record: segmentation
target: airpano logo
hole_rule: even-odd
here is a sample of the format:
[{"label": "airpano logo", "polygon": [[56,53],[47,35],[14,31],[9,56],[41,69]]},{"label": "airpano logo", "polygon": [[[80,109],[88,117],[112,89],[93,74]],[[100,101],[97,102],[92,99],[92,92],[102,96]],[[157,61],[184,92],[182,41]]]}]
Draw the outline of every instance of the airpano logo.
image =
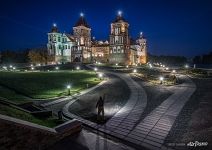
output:
[{"label": "airpano logo", "polygon": [[187,143],[187,146],[193,147],[202,146],[207,146],[208,144],[208,142],[204,142],[194,141],[196,142],[191,142]]}]

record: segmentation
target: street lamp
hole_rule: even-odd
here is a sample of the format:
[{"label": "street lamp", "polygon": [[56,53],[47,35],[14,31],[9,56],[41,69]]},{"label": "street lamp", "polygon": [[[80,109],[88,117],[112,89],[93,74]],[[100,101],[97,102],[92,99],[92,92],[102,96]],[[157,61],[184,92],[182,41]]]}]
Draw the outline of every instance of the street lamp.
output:
[{"label": "street lamp", "polygon": [[80,67],[78,66],[75,68],[78,70],[80,70]]},{"label": "street lamp", "polygon": [[159,79],[160,80],[160,84],[162,84],[163,83],[164,77],[161,76]]},{"label": "street lamp", "polygon": [[127,64],[126,68],[130,67],[128,66]]},{"label": "street lamp", "polygon": [[176,73],[176,70],[172,70],[172,73]]},{"label": "street lamp", "polygon": [[31,70],[34,70],[34,67],[31,67]]},{"label": "street lamp", "polygon": [[68,93],[68,95],[70,95],[70,91],[71,87],[70,85],[67,85]]},{"label": "street lamp", "polygon": [[100,79],[100,81],[103,76],[102,72],[101,74],[100,72],[98,75]]},{"label": "street lamp", "polygon": [[189,68],[189,67],[186,63],[185,68]]},{"label": "street lamp", "polygon": [[55,67],[56,70],[59,70],[59,67]]},{"label": "street lamp", "polygon": [[94,71],[96,72],[98,70],[95,66]]},{"label": "street lamp", "polygon": [[138,71],[135,69],[134,68],[133,73],[136,73]]},{"label": "street lamp", "polygon": [[118,66],[117,62],[116,65],[117,66]]}]

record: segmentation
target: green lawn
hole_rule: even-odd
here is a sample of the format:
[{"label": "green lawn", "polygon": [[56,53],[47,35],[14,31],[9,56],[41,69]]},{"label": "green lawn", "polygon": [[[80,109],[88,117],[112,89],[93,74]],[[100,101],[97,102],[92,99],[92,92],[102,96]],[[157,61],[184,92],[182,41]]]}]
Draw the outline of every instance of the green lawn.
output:
[{"label": "green lawn", "polygon": [[0,97],[5,98],[10,101],[14,103],[19,104],[27,102],[29,102],[29,99],[26,97],[16,93],[13,91],[6,88],[0,86]]},{"label": "green lawn", "polygon": [[[25,95],[34,98],[43,99],[56,97],[60,96],[67,95],[67,91],[66,86],[70,84],[71,86],[71,94],[72,94],[76,93],[86,88],[87,83],[89,87],[93,86],[99,83],[100,82],[96,76],[95,72],[87,71],[59,71],[57,72],[0,72],[0,85],[3,85],[9,87],[11,91],[12,90],[16,91],[16,93]],[[4,94],[0,91],[0,96],[4,97],[5,95],[8,96],[8,94]]]},{"label": "green lawn", "polygon": [[20,110],[4,105],[1,105],[0,103],[0,114],[6,115],[9,116],[20,119],[34,123],[45,126],[50,127],[54,127],[62,123],[63,123],[63,121],[56,119],[58,118],[53,117],[42,119],[37,118],[30,114]]}]

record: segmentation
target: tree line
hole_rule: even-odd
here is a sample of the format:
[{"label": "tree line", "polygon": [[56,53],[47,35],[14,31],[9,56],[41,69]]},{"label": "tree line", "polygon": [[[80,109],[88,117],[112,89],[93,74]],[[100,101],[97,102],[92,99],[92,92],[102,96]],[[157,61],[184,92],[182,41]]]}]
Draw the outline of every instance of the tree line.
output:
[{"label": "tree line", "polygon": [[196,64],[212,64],[212,52],[210,52],[210,53],[202,55],[195,56],[193,59],[193,63]]},{"label": "tree line", "polygon": [[54,60],[54,58],[53,56],[49,56],[46,48],[44,47],[40,47],[38,48],[28,49],[16,51],[9,50],[5,50],[1,52],[0,53],[0,63],[6,64],[17,63],[25,63],[42,64],[46,64]]},{"label": "tree line", "polygon": [[171,56],[161,55],[159,56],[151,54],[148,54],[148,61],[154,63],[159,63],[173,65],[179,65],[177,66],[182,65],[184,65],[188,61],[186,57],[182,56]]}]

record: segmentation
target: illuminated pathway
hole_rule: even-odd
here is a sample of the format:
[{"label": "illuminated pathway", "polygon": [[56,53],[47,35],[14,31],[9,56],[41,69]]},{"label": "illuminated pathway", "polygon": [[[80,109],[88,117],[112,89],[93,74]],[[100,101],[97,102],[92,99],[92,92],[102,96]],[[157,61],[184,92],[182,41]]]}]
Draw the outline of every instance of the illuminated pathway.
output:
[{"label": "illuminated pathway", "polygon": [[146,106],[147,102],[147,97],[145,92],[143,88],[131,78],[128,74],[108,72],[115,75],[119,77],[125,81],[129,87],[131,92],[130,97],[124,107],[121,108],[107,123],[103,125],[99,125],[90,121],[84,119],[69,112],[68,109],[70,105],[66,105],[63,110],[64,115],[72,118],[76,118],[85,124],[98,130],[108,134],[113,135],[113,136],[144,147],[155,150],[158,149],[167,149],[167,147],[163,145],[166,137],[171,129],[172,125],[173,125],[176,118],[180,112],[184,105],[189,99],[191,95],[192,95],[196,88],[195,84],[186,76],[182,75],[178,76],[184,81],[182,84],[170,87],[170,90],[174,92],[172,95],[165,100],[149,114],[144,119],[140,121],[140,118]]},{"label": "illuminated pathway", "polygon": [[195,91],[196,87],[194,83],[186,76],[180,76],[185,82],[182,84],[172,87],[172,91],[175,93],[168,98],[160,105],[156,108],[145,118],[125,137],[125,140],[130,141],[133,143],[146,147],[150,149],[167,149],[163,144],[166,137],[171,129],[172,125],[173,125],[176,118],[180,112],[184,105],[193,93]]}]

